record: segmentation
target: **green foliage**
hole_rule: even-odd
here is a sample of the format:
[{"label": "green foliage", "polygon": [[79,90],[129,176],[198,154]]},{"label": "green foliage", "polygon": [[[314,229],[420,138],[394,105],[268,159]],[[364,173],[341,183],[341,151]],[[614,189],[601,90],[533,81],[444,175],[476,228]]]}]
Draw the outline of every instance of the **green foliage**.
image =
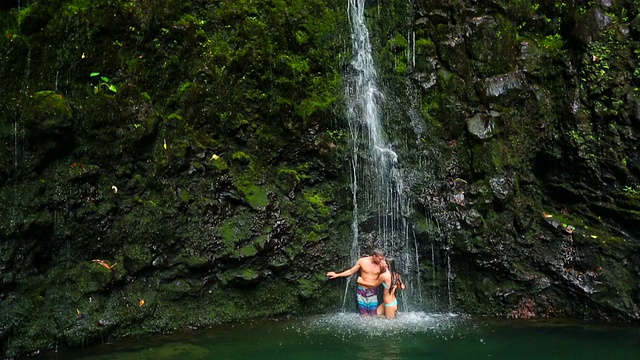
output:
[{"label": "green foliage", "polygon": [[560,34],[557,33],[552,35],[548,35],[543,38],[537,40],[538,46],[546,50],[546,52],[551,54],[555,54],[562,50],[563,46],[564,46],[564,42]]},{"label": "green foliage", "polygon": [[65,5],[64,13],[68,16],[73,16],[87,9],[91,2],[90,0],[71,0],[73,1],[68,1]]},{"label": "green foliage", "polygon": [[117,93],[117,88],[114,84],[110,83],[110,79],[108,77],[104,76],[100,76],[100,72],[92,72],[89,77],[94,77],[98,78],[98,76],[100,81],[99,81],[97,85],[94,86],[94,93],[98,94],[97,93],[104,88],[114,93]]},{"label": "green foliage", "polygon": [[588,44],[587,53],[590,57],[586,57],[583,61],[585,78],[584,76],[583,80],[586,84],[588,89],[595,93],[602,93],[607,86],[612,80],[612,76],[610,72],[611,65],[610,64],[612,52],[610,45],[605,42],[598,41]]}]

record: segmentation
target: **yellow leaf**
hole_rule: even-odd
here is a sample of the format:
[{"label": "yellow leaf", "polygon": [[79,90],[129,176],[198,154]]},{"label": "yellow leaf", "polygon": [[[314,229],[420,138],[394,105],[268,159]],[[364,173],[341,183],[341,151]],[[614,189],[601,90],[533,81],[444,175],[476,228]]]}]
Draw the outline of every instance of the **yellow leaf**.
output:
[{"label": "yellow leaf", "polygon": [[167,150],[167,146],[166,139],[164,139],[164,143],[163,146],[165,150]]},{"label": "yellow leaf", "polygon": [[213,154],[210,160],[217,160],[221,157],[217,156],[219,155]]},{"label": "yellow leaf", "polygon": [[595,239],[598,237],[595,235],[590,235],[591,238]]}]

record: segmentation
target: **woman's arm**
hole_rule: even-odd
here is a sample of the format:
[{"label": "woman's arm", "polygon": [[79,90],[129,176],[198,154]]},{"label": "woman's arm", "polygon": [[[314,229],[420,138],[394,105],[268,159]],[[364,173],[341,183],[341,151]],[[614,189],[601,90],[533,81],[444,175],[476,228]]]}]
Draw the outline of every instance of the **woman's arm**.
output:
[{"label": "woman's arm", "polygon": [[405,289],[405,285],[403,281],[402,280],[401,276],[398,273],[397,277],[398,275],[398,281],[400,289],[404,290]]},{"label": "woman's arm", "polygon": [[360,285],[362,285],[368,287],[376,287],[380,285],[382,281],[381,281],[379,276],[376,281],[377,282],[365,282],[360,275],[357,279],[357,283]]},{"label": "woman's arm", "polygon": [[386,272],[379,275],[375,282],[366,282],[360,277],[359,276],[357,280],[358,284],[369,287],[376,287],[380,286],[389,276],[389,283],[390,281],[390,273]]}]

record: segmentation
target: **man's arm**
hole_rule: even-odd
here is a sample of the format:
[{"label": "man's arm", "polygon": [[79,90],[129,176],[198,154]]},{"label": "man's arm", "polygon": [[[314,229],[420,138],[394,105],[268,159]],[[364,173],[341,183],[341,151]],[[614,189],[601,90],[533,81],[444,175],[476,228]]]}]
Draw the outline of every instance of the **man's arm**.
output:
[{"label": "man's arm", "polygon": [[339,273],[331,272],[327,272],[327,276],[331,279],[333,279],[339,277],[346,277],[350,276],[354,274],[360,270],[360,262],[358,259],[358,261],[353,267],[349,269]]}]

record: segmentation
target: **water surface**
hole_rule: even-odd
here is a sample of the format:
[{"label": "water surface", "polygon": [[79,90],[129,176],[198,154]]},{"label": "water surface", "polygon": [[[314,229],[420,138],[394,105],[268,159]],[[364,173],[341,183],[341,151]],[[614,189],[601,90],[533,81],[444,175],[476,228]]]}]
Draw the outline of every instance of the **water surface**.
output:
[{"label": "water surface", "polygon": [[232,359],[361,359],[406,360],[429,359],[447,360],[452,359],[581,359],[640,359],[640,326],[630,326],[547,320],[507,320],[477,319],[451,314],[435,314],[416,312],[400,314],[397,320],[362,318],[356,314],[335,314],[299,319],[260,321],[218,327],[203,331],[192,331],[187,333],[139,338],[107,344],[70,353],[59,353],[48,358],[63,359],[110,360],[152,360],[175,359],[185,360]]}]

